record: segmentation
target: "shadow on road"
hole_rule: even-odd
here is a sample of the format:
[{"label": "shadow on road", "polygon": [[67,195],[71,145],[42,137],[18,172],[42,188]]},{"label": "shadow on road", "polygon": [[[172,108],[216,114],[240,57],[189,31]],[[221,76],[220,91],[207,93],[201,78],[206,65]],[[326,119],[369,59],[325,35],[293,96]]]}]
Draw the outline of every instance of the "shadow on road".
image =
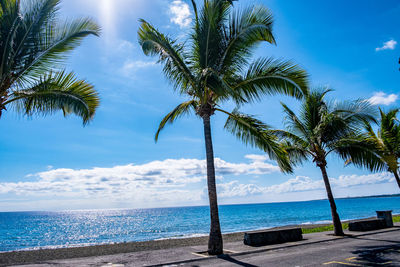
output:
[{"label": "shadow on road", "polygon": [[254,265],[237,260],[236,259],[231,257],[231,256],[224,254],[225,255],[221,255],[217,257],[223,260],[225,260],[233,264],[241,266],[250,267],[259,267],[256,265]]},{"label": "shadow on road", "polygon": [[356,250],[351,252],[357,256],[348,260],[356,264],[362,264],[362,266],[382,266],[380,265],[389,266],[399,266],[400,262],[400,245],[373,246],[368,246],[360,247]]}]

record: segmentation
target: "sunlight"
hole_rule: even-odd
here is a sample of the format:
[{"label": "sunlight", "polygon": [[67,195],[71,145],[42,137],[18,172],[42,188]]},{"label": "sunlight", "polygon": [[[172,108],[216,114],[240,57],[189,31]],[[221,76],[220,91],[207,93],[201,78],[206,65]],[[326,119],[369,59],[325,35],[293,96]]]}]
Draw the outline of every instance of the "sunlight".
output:
[{"label": "sunlight", "polygon": [[100,8],[100,21],[102,24],[103,31],[103,35],[105,39],[107,42],[111,40],[115,35],[116,34],[115,23],[115,15],[116,3],[119,1],[107,0],[101,0],[99,8]]}]

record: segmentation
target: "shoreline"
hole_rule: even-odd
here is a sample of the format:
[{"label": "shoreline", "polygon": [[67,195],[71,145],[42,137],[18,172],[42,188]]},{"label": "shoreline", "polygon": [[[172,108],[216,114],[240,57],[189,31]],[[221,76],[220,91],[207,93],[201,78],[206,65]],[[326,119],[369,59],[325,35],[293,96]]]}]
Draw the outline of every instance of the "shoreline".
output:
[{"label": "shoreline", "polygon": [[[204,236],[181,238],[171,238],[158,240],[131,242],[107,244],[84,246],[47,249],[23,250],[0,252],[0,266],[11,264],[24,264],[41,262],[45,261],[98,256],[110,255],[146,251],[151,251],[181,247],[192,246],[207,246],[208,240],[208,234]],[[229,233],[223,234],[223,242],[226,243],[241,241],[243,240],[244,233],[250,231],[240,231],[242,232]],[[306,229],[327,226],[332,224],[307,224],[305,225],[291,225],[268,228],[264,229],[282,229],[296,227]]]},{"label": "shoreline", "polygon": [[[105,244],[83,246],[56,248],[40,248],[32,250],[23,250],[0,252],[0,266],[4,266],[12,264],[24,264],[35,263],[52,260],[57,260],[77,258],[92,257],[128,253],[144,251],[154,251],[164,249],[168,249],[180,247],[203,246],[207,247],[208,239],[208,234],[203,236],[176,238],[170,238],[155,240]],[[304,229],[310,229],[333,225],[330,223],[313,223],[311,224],[290,225],[267,228],[264,229],[281,229],[297,227]],[[238,242],[243,241],[244,233],[250,231],[242,231],[238,232],[222,234],[224,243]],[[355,219],[351,220],[344,220],[341,222],[346,223],[360,219]],[[400,217],[400,215],[396,214],[392,217]],[[251,231],[257,231],[262,229],[255,229]],[[368,217],[372,218],[376,217]]]},{"label": "shoreline", "polygon": [[[108,244],[87,246],[47,249],[23,250],[4,252],[0,252],[0,267],[4,264],[20,264],[53,260],[88,257],[118,254],[145,251],[149,251],[173,248],[179,247],[205,245],[206,247],[208,240],[208,235],[199,237],[179,238],[145,241]],[[224,243],[239,241],[243,240],[244,231],[240,232],[223,234],[223,239]],[[328,224],[311,224],[307,225],[291,225],[279,227],[267,228],[270,229],[281,229],[293,227],[310,228],[330,225]]]},{"label": "shoreline", "polygon": [[[95,247],[111,246],[125,244],[132,244],[146,243],[159,242],[171,240],[191,240],[199,238],[200,239],[207,238],[210,233],[196,233],[191,235],[181,236],[174,236],[155,239],[150,240],[136,241],[117,242],[101,243],[86,243],[66,245],[59,245],[27,248],[14,250],[0,251],[0,259],[2,254],[8,253],[29,252],[48,250],[76,249],[82,248]],[[274,229],[283,229],[288,228],[297,227],[305,229],[315,228],[332,225],[327,219],[327,222],[306,222],[301,224],[285,225],[268,227],[264,227],[255,229],[241,230],[233,232],[228,232],[222,234],[224,238],[229,238],[228,242],[235,241],[239,240],[230,240],[232,236],[242,235],[246,232],[267,230]],[[342,223],[351,222],[349,221],[360,220],[358,219],[351,219],[349,220],[342,220]],[[369,217],[367,218],[359,218],[362,219],[368,219],[374,217]],[[400,214],[395,214],[392,216],[400,216]]]},{"label": "shoreline", "polygon": [[[190,235],[174,236],[155,239],[138,241],[115,242],[101,243],[86,243],[66,245],[60,245],[48,246],[36,247],[13,250],[4,251],[0,251],[0,259],[2,254],[8,253],[29,252],[48,250],[75,249],[91,247],[113,246],[116,245],[125,244],[148,243],[161,241],[172,240],[192,239],[208,237],[209,233],[195,233]],[[322,227],[332,225],[330,219],[325,221],[305,222],[300,224],[286,225],[275,226],[269,227],[264,227],[255,229],[241,230],[233,232],[222,233],[223,237],[228,236],[226,237],[234,236],[238,234],[243,234],[246,232],[255,231],[259,231],[273,229],[283,229],[293,227],[298,227],[304,229],[308,229]],[[364,218],[342,220],[341,219],[342,223],[346,223],[362,219],[370,219],[376,217],[362,217]],[[392,214],[393,218],[396,217],[400,217],[400,213]],[[238,241],[237,239],[232,241]]]}]

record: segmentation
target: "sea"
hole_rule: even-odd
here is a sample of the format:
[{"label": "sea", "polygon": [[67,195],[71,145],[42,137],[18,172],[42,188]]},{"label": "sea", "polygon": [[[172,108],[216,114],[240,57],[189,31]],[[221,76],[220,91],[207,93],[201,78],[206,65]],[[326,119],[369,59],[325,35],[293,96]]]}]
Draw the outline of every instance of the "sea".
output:
[{"label": "sea", "polygon": [[[207,235],[209,230],[209,210],[207,206],[199,206],[197,207],[186,207],[116,210],[92,210],[49,212],[42,211],[28,212],[0,212],[0,251],[32,250],[46,248],[53,248],[72,247],[114,243],[192,237]],[[223,233],[228,233],[269,228],[278,226],[304,224],[325,223],[330,223],[331,217],[328,200],[316,200],[314,201],[278,203],[227,205],[221,205],[219,209],[221,226]],[[375,210],[392,210],[394,214],[400,214],[400,197],[396,196],[385,197],[345,198],[336,200],[340,217],[344,220],[366,218],[376,216]]]}]

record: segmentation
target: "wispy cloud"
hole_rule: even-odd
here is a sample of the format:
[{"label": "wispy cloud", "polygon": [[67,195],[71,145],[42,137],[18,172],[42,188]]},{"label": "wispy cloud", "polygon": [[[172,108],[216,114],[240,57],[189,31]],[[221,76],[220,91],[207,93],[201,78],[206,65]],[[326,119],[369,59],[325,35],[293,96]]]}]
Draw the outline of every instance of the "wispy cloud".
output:
[{"label": "wispy cloud", "polygon": [[396,41],[392,39],[386,42],[384,42],[382,47],[378,47],[375,49],[376,51],[389,50],[394,50],[397,44],[397,41]]},{"label": "wispy cloud", "polygon": [[182,28],[188,27],[192,21],[191,16],[189,5],[181,0],[174,0],[169,7],[170,21],[178,25]]},{"label": "wispy cloud", "polygon": [[116,44],[116,49],[117,53],[123,54],[124,56],[128,55],[126,54],[131,55],[135,48],[136,50],[137,48],[132,42],[125,40],[117,40],[115,46]]},{"label": "wispy cloud", "polygon": [[153,67],[157,65],[157,62],[155,61],[148,61],[136,60],[128,59],[123,65],[120,70],[123,75],[126,76],[130,76],[135,74],[138,70],[145,69],[151,67]]},{"label": "wispy cloud", "polygon": [[[270,194],[272,193],[277,194],[309,191],[322,190],[326,189],[322,180],[315,180],[305,176],[298,176],[290,179],[283,183],[264,187],[253,184],[242,184],[237,181],[232,181],[227,183],[219,184],[218,189],[219,196],[226,198],[251,196],[252,195]],[[337,178],[331,178],[331,183],[334,188],[347,188],[355,186],[380,184],[383,183],[390,183],[394,182],[394,177],[389,173],[386,172],[382,173],[365,175],[342,175]]]},{"label": "wispy cloud", "polygon": [[113,49],[109,51],[105,58],[105,63],[110,70],[115,74],[115,69],[117,74],[126,77],[135,79],[138,71],[156,66],[157,64],[156,60],[149,59],[143,54],[140,47],[131,42],[127,40],[117,39],[113,41]]},{"label": "wispy cloud", "polygon": [[263,162],[269,159],[270,158],[266,155],[256,154],[248,154],[250,155],[245,155],[245,158],[251,160],[255,162]]},{"label": "wispy cloud", "polygon": [[396,102],[398,98],[398,95],[394,94],[389,94],[389,95],[383,92],[376,92],[372,97],[368,99],[369,102],[374,105],[388,105],[392,104]]}]

